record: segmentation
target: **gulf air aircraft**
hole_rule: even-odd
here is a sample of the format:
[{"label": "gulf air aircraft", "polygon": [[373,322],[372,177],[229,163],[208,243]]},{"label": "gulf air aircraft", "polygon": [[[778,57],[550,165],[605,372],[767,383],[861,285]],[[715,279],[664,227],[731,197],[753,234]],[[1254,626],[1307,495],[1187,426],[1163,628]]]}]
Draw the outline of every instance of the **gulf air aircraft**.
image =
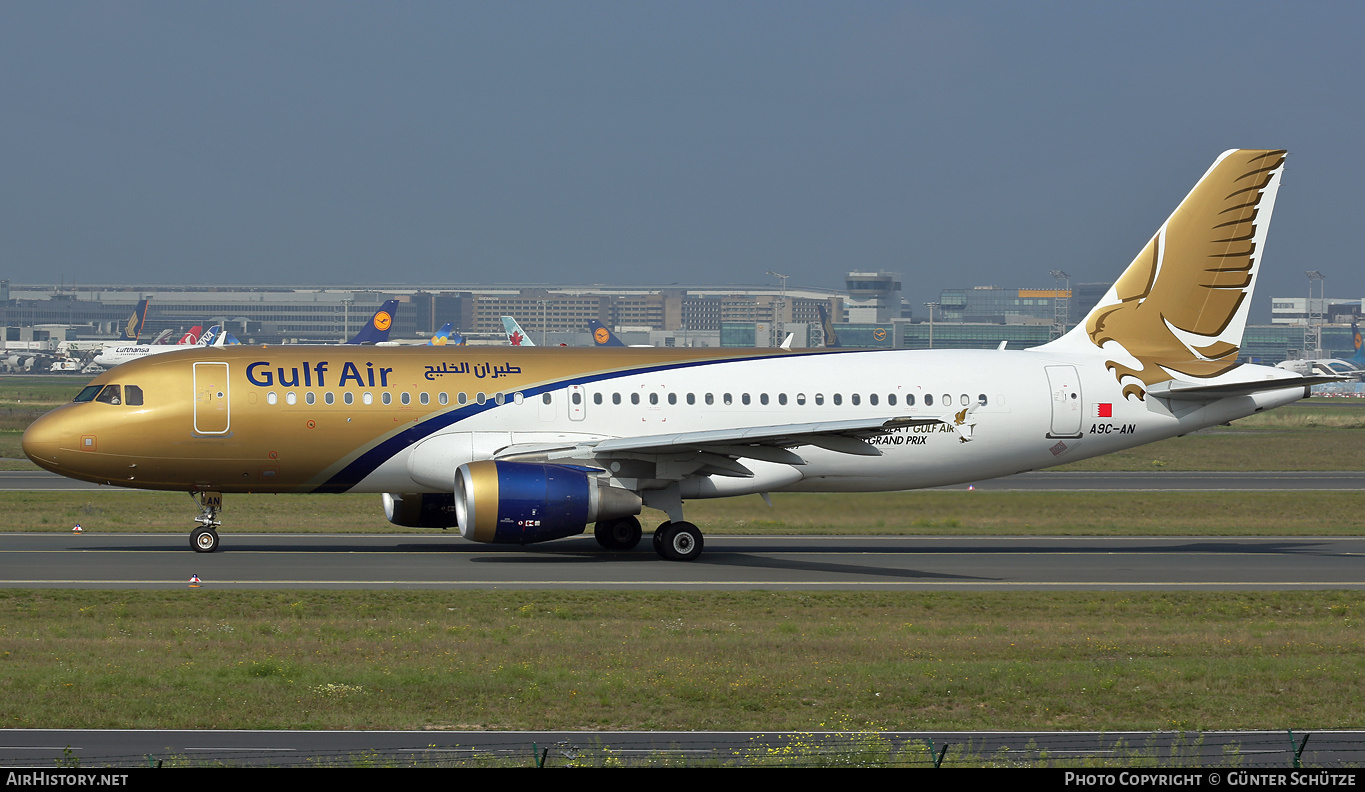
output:
[{"label": "gulf air aircraft", "polygon": [[690,500],[751,494],[904,490],[968,482],[1071,462],[1194,431],[1296,401],[1323,378],[1237,362],[1238,350],[1285,158],[1284,151],[1236,150],[1222,154],[1082,323],[1059,340],[1028,350],[752,350],[601,348],[237,346],[170,353],[130,363],[96,378],[71,402],[38,419],[23,436],[23,451],[43,468],[83,480],[124,487],[190,491],[201,507],[189,544],[199,552],[216,550],[224,493],[380,493],[386,518],[397,525],[451,529],[476,542],[528,544],[581,534],[591,524],[602,547],[621,551],[639,543],[642,506],[664,511],[668,519],[653,532],[653,547],[665,560],[690,561],[703,554],[703,534],[683,513]]}]

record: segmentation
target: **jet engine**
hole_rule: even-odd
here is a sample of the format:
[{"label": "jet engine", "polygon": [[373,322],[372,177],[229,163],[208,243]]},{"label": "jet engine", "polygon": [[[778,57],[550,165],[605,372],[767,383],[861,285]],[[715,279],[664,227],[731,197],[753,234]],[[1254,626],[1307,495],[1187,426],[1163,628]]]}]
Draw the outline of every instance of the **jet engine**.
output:
[{"label": "jet engine", "polygon": [[383,493],[384,514],[391,523],[405,527],[444,528],[453,527],[457,525],[453,494],[445,493]]},{"label": "jet engine", "polygon": [[562,465],[496,461],[480,461],[460,465],[455,476],[454,505],[463,538],[481,542],[526,544],[581,534],[589,523],[639,514],[642,509],[642,499],[633,492],[601,483],[590,468]]}]

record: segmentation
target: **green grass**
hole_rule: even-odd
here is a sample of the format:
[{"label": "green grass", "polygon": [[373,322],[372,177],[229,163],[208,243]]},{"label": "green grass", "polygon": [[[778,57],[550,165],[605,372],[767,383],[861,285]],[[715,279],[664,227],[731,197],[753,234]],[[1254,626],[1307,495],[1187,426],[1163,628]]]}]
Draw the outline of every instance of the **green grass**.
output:
[{"label": "green grass", "polygon": [[716,729],[814,730],[848,725],[884,729],[1067,729],[1102,730],[1361,728],[1365,684],[1360,594],[1353,592],[1239,593],[738,593],[504,592],[226,592],[190,592],[0,591],[0,724],[15,728]]},{"label": "green grass", "polygon": [[[736,534],[962,535],[983,534],[1113,535],[1357,535],[1365,531],[1365,492],[1313,492],[1307,509],[1304,494],[1291,492],[1172,492],[990,493],[964,491],[834,494],[774,494],[771,509],[758,496],[687,502],[687,517],[713,535]],[[140,492],[109,489],[83,492],[0,492],[0,532],[67,531],[77,522],[88,532],[188,532],[198,509],[185,493]],[[437,530],[400,528],[385,521],[379,495],[226,495],[222,533],[399,533],[433,535]],[[647,533],[667,518],[661,513],[648,510],[640,518]]]}]

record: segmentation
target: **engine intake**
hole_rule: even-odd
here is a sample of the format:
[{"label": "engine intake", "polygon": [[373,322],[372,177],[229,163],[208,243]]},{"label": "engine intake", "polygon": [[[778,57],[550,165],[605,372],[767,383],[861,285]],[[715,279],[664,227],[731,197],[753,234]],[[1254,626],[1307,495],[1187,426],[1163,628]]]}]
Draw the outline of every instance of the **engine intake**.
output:
[{"label": "engine intake", "polygon": [[455,476],[454,505],[463,538],[481,542],[526,544],[581,534],[589,523],[637,514],[642,510],[642,499],[631,491],[603,484],[585,468],[558,465],[495,461],[480,461],[460,465]]}]

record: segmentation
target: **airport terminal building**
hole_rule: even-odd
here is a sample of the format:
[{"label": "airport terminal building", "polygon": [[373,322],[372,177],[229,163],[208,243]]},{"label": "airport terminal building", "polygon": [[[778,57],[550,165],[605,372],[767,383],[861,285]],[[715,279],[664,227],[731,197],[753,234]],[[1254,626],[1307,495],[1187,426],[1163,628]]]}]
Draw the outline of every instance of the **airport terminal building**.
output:
[{"label": "airport terminal building", "polygon": [[[68,288],[0,283],[0,323],[10,346],[113,337],[141,299],[152,300],[143,340],[168,330],[179,335],[194,325],[222,324],[243,341],[260,343],[339,342],[354,334],[386,298],[401,300],[392,331],[394,339],[421,339],[448,322],[474,342],[501,343],[501,316],[514,316],[535,343],[591,344],[585,329],[591,319],[613,328],[630,343],[676,346],[772,347],[791,333],[795,347],[824,345],[821,309],[831,317],[840,345],[858,348],[993,348],[1004,342],[1012,349],[1043,344],[1080,319],[1101,299],[1109,284],[1078,284],[1072,289],[981,287],[942,290],[932,302],[912,303],[904,297],[899,273],[857,271],[848,273],[844,290],[765,285],[671,286],[460,285],[440,288],[386,287],[359,289],[272,286],[240,287],[165,286],[151,289],[115,285]],[[1362,313],[1362,300],[1331,300],[1312,307],[1302,298],[1272,298],[1273,324],[1247,327],[1242,358],[1259,363],[1304,356],[1310,307],[1321,317],[1321,357],[1344,357],[1354,353],[1350,321]]]}]

